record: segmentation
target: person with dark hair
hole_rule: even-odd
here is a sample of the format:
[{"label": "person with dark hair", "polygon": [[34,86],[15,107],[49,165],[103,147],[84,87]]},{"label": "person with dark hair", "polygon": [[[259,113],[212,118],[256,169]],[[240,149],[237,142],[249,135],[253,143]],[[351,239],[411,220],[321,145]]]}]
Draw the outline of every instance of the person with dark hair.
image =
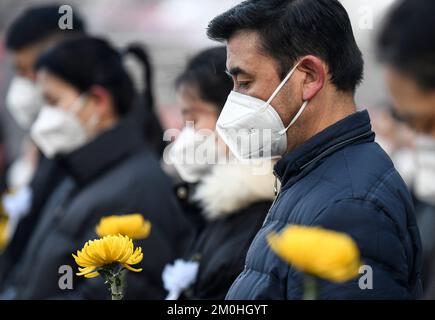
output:
[{"label": "person with dark hair", "polygon": [[433,16],[435,9],[435,2],[420,0],[399,0],[387,15],[384,25],[377,38],[377,54],[380,61],[385,65],[386,73],[386,83],[391,95],[393,103],[393,112],[404,122],[416,132],[414,151],[414,167],[413,178],[410,184],[416,200],[417,215],[422,235],[424,254],[424,272],[425,298],[435,299],[435,279],[433,272],[435,265],[434,255],[435,251],[434,239],[435,223],[434,218],[435,208],[435,57],[435,45],[432,40],[435,35],[435,20]]},{"label": "person with dark hair", "polygon": [[13,80],[9,90],[7,100],[7,105],[11,113],[21,127],[28,129],[36,118],[41,106],[41,99],[40,94],[34,84],[36,77],[36,73],[34,69],[34,63],[39,55],[45,50],[51,46],[68,37],[75,36],[85,33],[85,28],[84,23],[78,13],[74,12],[72,24],[73,29],[59,29],[59,21],[61,17],[59,10],[60,5],[48,5],[50,6],[33,7],[20,14],[12,23],[7,30],[5,45],[7,49],[11,54],[14,67],[17,77]]},{"label": "person with dark hair", "polygon": [[135,92],[132,81],[123,66],[122,55],[103,39],[85,37],[64,41],[40,56],[36,62],[37,78],[46,102],[31,129],[31,137],[46,156],[53,159],[66,170],[66,177],[50,198],[22,257],[10,278],[2,297],[12,299],[49,299],[53,298],[102,299],[107,298],[107,289],[101,279],[74,279],[74,291],[59,289],[59,267],[63,265],[75,265],[72,253],[81,248],[87,240],[96,239],[95,228],[102,216],[140,212],[153,225],[149,238],[137,242],[147,257],[141,264],[142,272],[127,275],[125,298],[158,299],[165,295],[160,277],[164,265],[181,255],[190,238],[191,227],[181,212],[171,190],[169,178],[164,175],[157,158],[145,143],[142,132],[127,119],[135,101]]},{"label": "person with dark hair", "polygon": [[218,119],[216,129],[234,154],[244,160],[261,158],[280,159],[273,170],[281,183],[280,190],[267,216],[264,224],[253,241],[247,254],[245,267],[228,292],[226,299],[301,299],[303,291],[303,275],[274,254],[268,246],[266,238],[271,232],[278,232],[288,225],[300,225],[317,226],[346,233],[355,240],[359,248],[362,261],[371,268],[373,288],[365,290],[359,287],[359,277],[344,283],[335,283],[319,279],[319,299],[412,299],[421,296],[421,245],[411,197],[406,186],[387,155],[375,142],[367,110],[358,112],[354,100],[354,93],[363,76],[363,60],[355,40],[347,12],[338,0],[247,0],[210,21],[207,34],[212,39],[227,42],[227,69],[233,80],[234,87]]},{"label": "person with dark hair", "polygon": [[[273,188],[274,178],[270,167],[262,174],[255,175],[254,166],[234,161],[228,163],[214,159],[221,153],[221,160],[226,159],[227,150],[222,142],[218,142],[214,133],[216,122],[232,86],[232,82],[225,72],[226,50],[224,46],[204,50],[192,58],[176,81],[176,86],[182,108],[183,117],[186,123],[193,122],[194,128],[187,125],[174,143],[171,155],[176,168],[184,181],[188,182],[188,193],[180,200],[200,209],[198,213],[206,222],[200,228],[193,245],[186,253],[183,260],[178,260],[166,267],[163,273],[164,286],[168,291],[168,299],[223,299],[232,283],[243,269],[246,253],[253,238],[261,226],[274,197]],[[205,148],[210,154],[204,155],[212,161],[207,162],[197,161],[190,163],[182,155],[199,140],[200,144],[196,148]]]},{"label": "person with dark hair", "polygon": [[[13,117],[22,129],[28,131],[35,120],[43,103],[42,94],[35,84],[36,78],[36,72],[34,66],[35,61],[45,50],[67,38],[72,38],[85,33],[85,25],[77,11],[73,11],[72,22],[72,29],[59,29],[59,19],[63,16],[59,12],[60,5],[49,5],[45,6],[32,7],[24,11],[13,20],[6,32],[5,46],[13,63],[15,74],[8,91],[6,99],[6,106]],[[33,145],[26,134],[22,144],[21,153],[9,166],[7,173],[8,179],[8,188],[14,192],[2,195],[2,204],[9,218],[8,225],[8,238],[6,250],[0,257],[0,286],[8,276],[9,272],[18,261],[27,244],[31,234],[40,217],[40,213],[49,196],[61,181],[64,176],[63,170],[57,166],[55,162],[48,159]]]},{"label": "person with dark hair", "polygon": [[[58,12],[61,5],[49,5],[40,7],[30,8],[13,21],[6,34],[6,47],[11,52],[17,76],[12,82],[7,99],[7,104],[11,113],[22,128],[28,129],[36,118],[42,103],[39,91],[34,85],[35,77],[34,63],[36,59],[44,50],[66,38],[81,36],[85,33],[85,25],[79,14],[74,9],[72,17],[72,29],[61,29],[58,24],[62,14]],[[134,118],[144,131],[146,140],[157,153],[161,155],[165,146],[162,139],[163,131],[159,120],[155,113],[154,108],[152,80],[152,67],[147,53],[137,45],[131,45],[124,52],[135,56],[144,66],[144,77],[146,85],[143,95],[137,103],[137,113]]]},{"label": "person with dark hair", "polygon": [[[185,68],[177,77],[175,81],[175,88],[177,92],[179,103],[181,107],[182,117],[186,125],[183,132],[192,132],[189,122],[193,122],[196,131],[205,130],[214,130],[218,116],[232,87],[232,82],[225,72],[226,50],[223,46],[205,50],[192,57],[188,62]],[[183,159],[172,159],[173,166],[169,166],[168,173],[173,176],[174,188],[177,196],[187,216],[191,221],[197,231],[201,230],[205,222],[203,215],[199,214],[201,210],[192,199],[193,190],[202,177],[211,171],[213,164],[203,164],[183,165]],[[178,139],[178,145],[183,149],[183,139]]]}]

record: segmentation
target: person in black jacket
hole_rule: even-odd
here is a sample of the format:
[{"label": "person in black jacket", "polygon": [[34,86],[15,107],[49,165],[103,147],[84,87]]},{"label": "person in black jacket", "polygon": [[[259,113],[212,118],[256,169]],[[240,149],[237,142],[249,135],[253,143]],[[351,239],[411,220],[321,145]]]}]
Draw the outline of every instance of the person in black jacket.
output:
[{"label": "person in black jacket", "polygon": [[[349,235],[357,244],[364,267],[360,269],[361,275],[342,284],[320,279],[318,299],[415,299],[421,297],[421,243],[411,196],[407,187],[388,156],[374,140],[369,114],[366,110],[358,111],[354,97],[357,87],[363,76],[363,59],[354,37],[350,20],[346,10],[338,0],[247,0],[215,18],[209,23],[208,36],[212,39],[227,42],[227,67],[235,85],[217,121],[217,130],[232,152],[243,159],[278,158],[274,171],[281,183],[280,191],[261,228],[255,237],[247,254],[244,269],[232,285],[226,297],[230,300],[281,299],[302,299],[304,291],[304,274],[274,254],[267,241],[267,236],[291,225],[325,228]],[[364,285],[368,278],[372,285]],[[246,141],[257,142],[246,145]]]},{"label": "person in black jacket", "polygon": [[95,228],[102,216],[135,213],[140,213],[152,223],[151,235],[137,243],[143,250],[145,258],[141,264],[142,272],[127,275],[125,297],[129,299],[157,299],[165,297],[160,275],[165,264],[181,255],[190,240],[191,227],[181,212],[170,187],[170,180],[161,170],[158,159],[145,143],[142,131],[136,126],[132,126],[127,116],[134,106],[135,92],[132,82],[123,66],[121,54],[105,41],[97,38],[84,37],[65,41],[42,55],[37,61],[38,81],[42,88],[46,102],[31,130],[31,136],[46,156],[52,158],[65,169],[67,176],[51,196],[22,256],[2,294],[3,299],[104,299],[109,295],[102,279],[74,278],[73,290],[62,290],[59,286],[59,267],[68,265],[77,270],[72,254],[82,247],[86,241],[97,238]]},{"label": "person in black jacket", "polygon": [[[191,206],[190,211],[199,214],[205,221],[200,227],[193,246],[187,251],[183,260],[178,260],[167,266],[163,274],[165,287],[168,291],[167,299],[223,299],[232,283],[243,268],[246,253],[253,238],[262,224],[274,197],[274,178],[270,168],[256,174],[254,165],[236,161],[221,142],[217,141],[214,131],[217,119],[226,98],[232,87],[231,79],[225,73],[226,50],[223,46],[203,51],[190,60],[185,70],[176,81],[184,118],[187,124],[183,131],[172,147],[171,154],[174,164],[184,181],[188,182],[190,194],[184,194],[184,202]],[[207,151],[211,161],[207,163],[196,157],[194,164],[180,157],[192,145],[201,148],[211,147]],[[205,138],[199,145],[195,145],[194,140]],[[194,132],[191,131],[190,122],[194,122]],[[219,161],[215,158],[218,154],[222,157]]]},{"label": "person in black jacket", "polygon": [[435,83],[435,43],[428,39],[433,39],[435,35],[435,21],[433,17],[435,6],[434,1],[414,0],[402,0],[396,2],[391,10],[387,15],[384,26],[378,36],[377,43],[378,58],[385,65],[386,83],[391,95],[394,106],[392,110],[399,120],[405,123],[414,130],[416,134],[411,161],[408,161],[406,169],[413,174],[409,185],[414,194],[417,217],[422,235],[424,264],[423,268],[425,279],[424,287],[426,299],[435,299],[435,239],[434,235],[435,227]]},{"label": "person in black jacket", "polygon": [[[5,46],[12,58],[15,74],[7,95],[7,106],[10,113],[22,129],[28,131],[35,120],[43,103],[41,94],[36,85],[36,72],[34,68],[34,64],[39,55],[49,48],[65,39],[84,34],[86,30],[85,25],[79,13],[75,10],[72,19],[74,29],[59,29],[59,5],[48,5],[29,8],[18,16],[7,29],[5,42]],[[0,287],[8,275],[11,268],[18,262],[39,219],[41,211],[49,196],[64,177],[63,169],[52,160],[46,157],[32,144],[26,144],[25,154],[19,157],[9,168],[9,182],[7,187],[14,190],[14,194],[5,196],[7,200],[3,204],[6,209],[12,209],[5,213],[9,215],[8,242],[6,249],[0,257]],[[14,175],[20,175],[19,180]],[[30,173],[25,178],[26,172]],[[27,159],[33,159],[33,163]]]}]

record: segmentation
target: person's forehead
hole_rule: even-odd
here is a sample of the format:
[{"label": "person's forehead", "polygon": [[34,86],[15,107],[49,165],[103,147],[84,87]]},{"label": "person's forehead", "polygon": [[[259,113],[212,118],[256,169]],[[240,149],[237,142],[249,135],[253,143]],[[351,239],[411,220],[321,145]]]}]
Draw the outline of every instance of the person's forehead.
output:
[{"label": "person's forehead", "polygon": [[200,112],[211,113],[216,112],[216,108],[214,105],[203,100],[200,96],[197,88],[189,86],[183,85],[179,89],[177,94],[179,103],[183,113],[190,112],[190,113],[195,112]]},{"label": "person's forehead", "polygon": [[235,34],[228,40],[227,47],[227,69],[229,70],[232,68],[245,66],[245,65],[257,60],[259,55],[261,55],[260,48],[260,41],[259,37],[257,33],[252,31],[240,31]]},{"label": "person's forehead", "polygon": [[201,100],[200,100],[198,91],[196,87],[191,86],[183,84],[178,90],[178,95],[177,93],[178,100],[181,105],[181,108],[185,111],[191,111],[200,104]]},{"label": "person's forehead", "polygon": [[43,49],[40,45],[31,45],[21,48],[17,50],[11,51],[12,57],[16,60],[33,62],[44,50]]},{"label": "person's forehead", "polygon": [[255,76],[259,74],[263,77],[267,74],[274,74],[279,72],[279,63],[269,54],[262,48],[262,43],[259,35],[253,31],[240,31],[240,32],[232,36],[227,43],[227,73],[234,76],[245,74],[249,76]]},{"label": "person's forehead", "polygon": [[42,69],[37,72],[37,84],[44,90],[42,91],[56,92],[60,92],[65,93],[63,92],[68,91],[71,89],[75,90],[72,86],[62,79],[51,73],[47,70],[46,69]]},{"label": "person's forehead", "polygon": [[178,98],[187,101],[195,101],[199,99],[199,94],[197,86],[193,84],[187,83],[183,83],[178,87],[177,92],[177,94]]},{"label": "person's forehead", "polygon": [[413,99],[419,96],[424,96],[424,92],[419,86],[416,80],[412,79],[411,77],[404,74],[395,68],[393,67],[386,67],[386,76],[388,85],[393,96],[400,97],[400,99]]}]

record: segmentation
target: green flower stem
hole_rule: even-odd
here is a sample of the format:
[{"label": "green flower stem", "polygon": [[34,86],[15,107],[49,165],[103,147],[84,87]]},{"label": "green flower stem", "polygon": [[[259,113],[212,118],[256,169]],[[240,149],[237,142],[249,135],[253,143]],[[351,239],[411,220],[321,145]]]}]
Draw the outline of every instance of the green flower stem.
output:
[{"label": "green flower stem", "polygon": [[120,275],[112,277],[111,282],[111,286],[110,290],[111,292],[112,300],[122,300],[123,298],[123,287]]},{"label": "green flower stem", "polygon": [[109,285],[109,291],[111,292],[111,296],[112,300],[123,300],[123,294],[125,275],[124,269],[116,265],[109,265],[101,268],[99,271],[105,280],[105,284]]},{"label": "green flower stem", "polygon": [[318,290],[317,279],[311,275],[307,274],[304,274],[304,285],[303,300],[316,300],[318,297]]}]

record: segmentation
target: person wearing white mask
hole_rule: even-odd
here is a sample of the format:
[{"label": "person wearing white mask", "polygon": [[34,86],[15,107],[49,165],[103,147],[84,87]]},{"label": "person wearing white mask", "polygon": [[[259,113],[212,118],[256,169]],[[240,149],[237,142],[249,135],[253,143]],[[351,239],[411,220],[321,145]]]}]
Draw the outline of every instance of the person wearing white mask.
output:
[{"label": "person wearing white mask", "polygon": [[224,299],[228,289],[239,273],[243,270],[245,255],[253,238],[262,224],[274,197],[274,178],[271,165],[261,170],[252,164],[242,162],[234,158],[215,131],[216,123],[226,99],[232,88],[232,82],[225,72],[226,47],[217,47],[203,50],[192,58],[176,82],[176,86],[185,126],[167,153],[167,161],[173,163],[178,173],[187,184],[183,192],[178,188],[179,199],[190,219],[196,222],[197,234],[194,243],[184,254],[184,258],[167,265],[162,276],[168,299]]},{"label": "person wearing white mask", "polygon": [[152,224],[152,231],[149,237],[136,243],[151,259],[146,259],[141,263],[142,273],[127,275],[125,298],[159,299],[164,297],[164,290],[159,277],[165,264],[180,256],[190,239],[191,226],[183,215],[172,192],[170,179],[164,174],[154,153],[147,144],[140,128],[131,124],[129,117],[137,100],[137,94],[132,81],[123,64],[125,58],[104,39],[89,37],[80,37],[62,42],[39,57],[36,64],[38,83],[42,88],[45,103],[31,129],[31,136],[42,152],[65,169],[66,176],[51,196],[33,233],[19,263],[14,269],[5,286],[0,298],[9,299],[107,299],[107,290],[103,282],[74,278],[74,291],[62,290],[58,284],[58,268],[63,265],[75,265],[70,252],[79,249],[88,240],[97,238],[95,227],[103,216],[139,213]]},{"label": "person wearing white mask", "polygon": [[29,129],[38,115],[41,106],[43,102],[42,101],[41,93],[35,83],[31,80],[22,76],[17,76],[12,80],[6,99],[6,106],[20,127],[24,129]]},{"label": "person wearing white mask", "polygon": [[7,276],[11,266],[18,262],[27,244],[34,227],[39,219],[41,210],[49,196],[63,178],[63,170],[42,154],[30,139],[29,132],[43,104],[43,99],[41,90],[36,83],[36,72],[34,66],[36,59],[46,50],[62,40],[85,33],[85,25],[79,13],[75,10],[72,20],[74,28],[63,30],[59,29],[59,5],[46,5],[27,8],[18,15],[7,28],[5,39],[5,47],[12,63],[14,75],[6,95],[6,106],[8,111],[19,126],[24,132],[24,137],[20,147],[18,157],[10,163],[6,174],[8,191],[2,197],[3,206],[9,218],[6,250],[0,258],[0,285]]},{"label": "person wearing white mask", "polygon": [[220,15],[209,22],[208,35],[211,39],[225,42],[227,47],[227,69],[233,80],[234,87],[217,122],[217,130],[234,154],[242,159],[266,158],[279,160],[273,169],[281,184],[281,188],[261,228],[254,239],[247,254],[244,269],[230,288],[225,299],[262,299],[295,300],[303,298],[303,274],[274,254],[266,239],[272,232],[280,232],[289,225],[299,225],[329,229],[348,234],[357,243],[362,261],[370,267],[374,286],[368,290],[361,290],[360,277],[339,283],[323,279],[319,281],[318,299],[415,299],[421,296],[421,244],[410,193],[387,154],[374,141],[375,135],[371,129],[370,118],[367,111],[357,111],[354,95],[363,75],[363,59],[354,37],[350,20],[346,10],[338,0],[247,0]]},{"label": "person wearing white mask", "polygon": [[[404,122],[416,132],[413,161],[409,161],[409,167],[413,168],[412,181],[410,185],[416,199],[416,206],[423,243],[424,255],[424,269],[425,299],[435,299],[435,262],[434,258],[435,250],[435,119],[435,46],[433,41],[427,41],[435,36],[435,21],[432,16],[435,9],[435,3],[422,0],[402,0],[397,2],[388,14],[383,28],[379,34],[377,41],[377,48],[379,60],[385,65],[385,80],[393,101],[394,111]],[[413,18],[418,16],[418,21]]]},{"label": "person wearing white mask", "polygon": [[73,16],[73,29],[67,29],[63,30],[59,28],[59,7],[52,5],[47,6],[33,7],[21,13],[12,23],[9,27],[6,34],[6,47],[11,56],[12,61],[15,74],[11,82],[6,98],[6,106],[13,117],[22,129],[28,130],[36,118],[42,105],[43,101],[41,91],[36,84],[36,72],[34,68],[34,64],[39,55],[50,47],[70,36],[76,36],[84,33],[85,29],[83,21],[78,13]]}]

